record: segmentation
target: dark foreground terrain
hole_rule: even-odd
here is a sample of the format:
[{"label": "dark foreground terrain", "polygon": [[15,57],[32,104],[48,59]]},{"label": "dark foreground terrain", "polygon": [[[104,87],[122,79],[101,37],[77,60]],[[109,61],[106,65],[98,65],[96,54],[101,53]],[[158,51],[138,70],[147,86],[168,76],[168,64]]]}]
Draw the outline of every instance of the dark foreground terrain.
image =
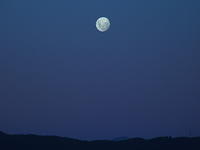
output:
[{"label": "dark foreground terrain", "polygon": [[126,140],[118,141],[109,141],[105,140],[97,141],[83,141],[74,139],[58,137],[54,136],[48,136],[26,135],[10,135],[0,132],[0,150],[200,150],[200,137],[189,138],[185,137],[176,138],[166,137],[161,137],[147,140],[139,138],[135,138]]}]

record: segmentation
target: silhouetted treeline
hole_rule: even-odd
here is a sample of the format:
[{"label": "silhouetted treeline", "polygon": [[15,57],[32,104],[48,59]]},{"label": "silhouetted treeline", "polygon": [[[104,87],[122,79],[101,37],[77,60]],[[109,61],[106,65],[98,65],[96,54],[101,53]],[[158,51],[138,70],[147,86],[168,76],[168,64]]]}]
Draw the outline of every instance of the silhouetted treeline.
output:
[{"label": "silhouetted treeline", "polygon": [[147,140],[145,139],[139,138],[135,138],[119,141],[106,140],[92,141],[83,141],[74,139],[52,136],[48,136],[26,135],[10,135],[0,132],[0,150],[200,150],[200,137],[196,137],[192,138],[184,137],[175,138],[167,137],[161,137]]}]

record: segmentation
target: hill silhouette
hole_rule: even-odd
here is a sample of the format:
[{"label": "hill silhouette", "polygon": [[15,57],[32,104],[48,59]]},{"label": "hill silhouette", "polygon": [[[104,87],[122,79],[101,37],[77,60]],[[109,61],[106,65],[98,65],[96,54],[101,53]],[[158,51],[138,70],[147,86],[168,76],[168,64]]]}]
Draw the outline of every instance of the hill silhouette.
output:
[{"label": "hill silhouette", "polygon": [[130,139],[127,137],[118,137],[111,140],[115,141],[120,141]]},{"label": "hill silhouette", "polygon": [[3,150],[200,150],[200,137],[192,137],[194,138],[184,137],[175,138],[169,137],[162,137],[146,140],[148,139],[137,138],[127,139],[118,141],[108,140],[85,141],[83,141],[75,139],[60,137],[54,136],[49,136],[27,135],[11,135],[0,132],[0,149]]}]

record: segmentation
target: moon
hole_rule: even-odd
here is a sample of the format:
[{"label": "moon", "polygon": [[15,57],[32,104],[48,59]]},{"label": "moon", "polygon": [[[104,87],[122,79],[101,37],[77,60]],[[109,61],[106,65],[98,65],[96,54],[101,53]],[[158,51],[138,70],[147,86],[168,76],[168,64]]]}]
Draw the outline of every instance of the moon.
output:
[{"label": "moon", "polygon": [[104,17],[100,17],[96,22],[96,26],[97,30],[101,31],[99,32],[104,32],[108,30],[109,29],[111,24],[108,18]]}]

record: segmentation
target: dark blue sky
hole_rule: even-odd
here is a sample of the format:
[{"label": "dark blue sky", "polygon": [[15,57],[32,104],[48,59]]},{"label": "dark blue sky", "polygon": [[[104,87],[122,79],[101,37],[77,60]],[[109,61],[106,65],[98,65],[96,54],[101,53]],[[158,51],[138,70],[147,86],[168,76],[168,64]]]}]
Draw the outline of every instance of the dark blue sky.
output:
[{"label": "dark blue sky", "polygon": [[[191,135],[195,136],[200,135],[200,29],[200,0],[170,0],[166,1],[156,0],[83,0],[36,0],[32,1],[22,0],[0,0],[0,130],[12,133],[24,133],[47,134],[87,139],[110,138],[121,136],[140,137],[150,137],[170,135],[175,136]],[[98,32],[95,27],[96,18],[106,15],[111,21],[110,31],[103,33]]]}]

